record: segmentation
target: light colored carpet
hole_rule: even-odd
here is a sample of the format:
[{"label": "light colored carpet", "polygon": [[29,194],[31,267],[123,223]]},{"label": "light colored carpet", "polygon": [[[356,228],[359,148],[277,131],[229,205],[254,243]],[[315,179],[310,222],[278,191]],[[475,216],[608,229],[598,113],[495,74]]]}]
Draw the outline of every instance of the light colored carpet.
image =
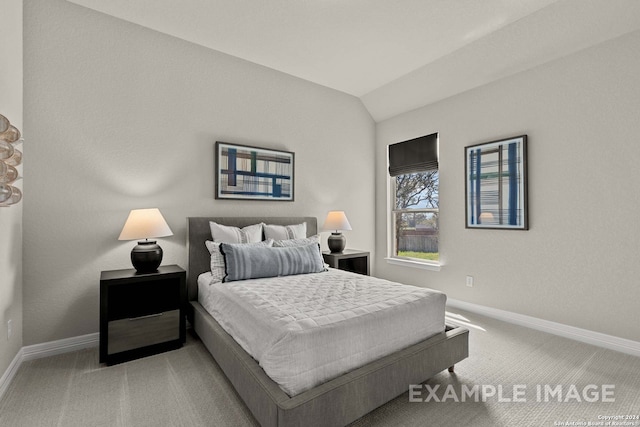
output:
[{"label": "light colored carpet", "polygon": [[[426,382],[429,387],[441,386],[434,394],[443,400],[448,384],[451,391],[445,402],[410,402],[408,392],[355,422],[353,426],[551,426],[561,423],[599,422],[599,416],[640,415],[640,358],[611,351],[469,313],[456,310],[458,318],[470,324],[470,357],[456,366],[456,374],[444,372]],[[253,426],[257,424],[209,354],[198,340],[191,337],[182,349],[110,367],[99,364],[97,348],[24,362],[0,403],[0,426]],[[557,402],[557,395],[548,402],[538,401],[535,389],[540,386],[562,387],[564,400],[570,392],[572,384],[580,393],[589,385],[600,387],[613,384],[613,403],[579,401],[572,397],[568,402]],[[513,398],[513,385],[524,389],[526,402],[503,402],[497,394],[480,401],[454,402],[461,399],[464,384],[469,389],[485,386],[486,392],[503,387],[502,400]],[[424,387],[419,397],[424,401],[430,395]],[[630,425],[640,426],[640,421],[632,421]]]}]

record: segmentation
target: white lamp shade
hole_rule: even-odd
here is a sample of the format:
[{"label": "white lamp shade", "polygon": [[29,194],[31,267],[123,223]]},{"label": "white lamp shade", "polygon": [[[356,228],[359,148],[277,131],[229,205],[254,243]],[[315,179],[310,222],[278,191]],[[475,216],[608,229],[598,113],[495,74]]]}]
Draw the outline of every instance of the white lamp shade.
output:
[{"label": "white lamp shade", "polygon": [[349,222],[344,212],[345,211],[330,211],[327,216],[327,217],[323,226],[323,231],[327,231],[336,230],[334,231],[343,230],[352,230]]},{"label": "white lamp shade", "polygon": [[126,221],[118,240],[131,240],[170,236],[174,235],[160,212],[158,208],[151,208],[149,209],[136,209],[131,211]]}]

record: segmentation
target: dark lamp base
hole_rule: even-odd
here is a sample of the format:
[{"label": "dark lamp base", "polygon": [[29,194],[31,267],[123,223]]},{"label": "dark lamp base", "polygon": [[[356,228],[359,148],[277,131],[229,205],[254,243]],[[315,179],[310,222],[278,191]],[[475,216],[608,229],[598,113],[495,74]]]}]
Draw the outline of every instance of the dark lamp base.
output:
[{"label": "dark lamp base", "polygon": [[138,273],[149,273],[157,271],[157,270],[161,263],[163,255],[162,248],[156,244],[156,241],[139,241],[137,245],[131,250],[131,262]]},{"label": "dark lamp base", "polygon": [[346,246],[346,239],[341,233],[337,233],[333,232],[328,238],[328,246],[331,253],[341,253]]}]

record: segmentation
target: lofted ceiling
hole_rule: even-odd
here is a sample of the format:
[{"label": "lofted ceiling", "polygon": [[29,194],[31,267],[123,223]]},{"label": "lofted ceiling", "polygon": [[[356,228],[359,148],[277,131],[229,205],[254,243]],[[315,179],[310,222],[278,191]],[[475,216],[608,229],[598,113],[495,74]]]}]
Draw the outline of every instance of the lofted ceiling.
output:
[{"label": "lofted ceiling", "polygon": [[377,122],[530,68],[640,28],[640,1],[633,0],[287,0],[72,0],[67,1],[325,86],[359,97]]}]

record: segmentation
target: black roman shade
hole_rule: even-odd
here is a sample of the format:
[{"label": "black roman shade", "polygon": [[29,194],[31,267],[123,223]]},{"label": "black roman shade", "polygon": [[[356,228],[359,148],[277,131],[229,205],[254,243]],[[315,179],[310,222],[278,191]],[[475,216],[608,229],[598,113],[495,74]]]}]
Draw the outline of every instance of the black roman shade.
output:
[{"label": "black roman shade", "polygon": [[438,133],[428,135],[389,145],[389,172],[390,176],[394,176],[412,173],[429,171],[438,169]]}]

